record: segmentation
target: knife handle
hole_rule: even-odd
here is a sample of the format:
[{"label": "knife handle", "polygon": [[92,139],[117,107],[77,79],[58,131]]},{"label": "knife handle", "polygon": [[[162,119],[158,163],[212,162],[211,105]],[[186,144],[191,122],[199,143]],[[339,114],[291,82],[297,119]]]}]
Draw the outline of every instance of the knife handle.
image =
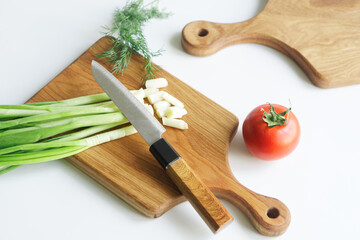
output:
[{"label": "knife handle", "polygon": [[196,175],[191,168],[187,164],[184,159],[179,159],[173,163],[167,168],[166,172],[179,189],[214,233],[218,232],[221,228],[233,221],[233,218],[210,190]]},{"label": "knife handle", "polygon": [[192,205],[198,213],[207,224],[211,230],[215,233],[232,221],[233,217],[228,212],[221,203],[210,190],[201,180],[181,157],[176,152],[165,139],[162,138],[150,146],[150,151],[164,168],[167,174],[172,180],[178,188]]}]

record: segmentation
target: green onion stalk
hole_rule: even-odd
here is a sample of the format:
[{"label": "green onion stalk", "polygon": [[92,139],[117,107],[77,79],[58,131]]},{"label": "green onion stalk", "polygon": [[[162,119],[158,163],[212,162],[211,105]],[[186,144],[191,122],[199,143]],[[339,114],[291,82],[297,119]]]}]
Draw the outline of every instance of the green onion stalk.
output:
[{"label": "green onion stalk", "polygon": [[20,105],[0,105],[0,175],[12,170],[22,165],[50,161],[68,157],[81,152],[91,147],[136,133],[137,131],[133,126],[128,124],[128,121],[106,94],[102,93],[59,101],[31,103]]}]

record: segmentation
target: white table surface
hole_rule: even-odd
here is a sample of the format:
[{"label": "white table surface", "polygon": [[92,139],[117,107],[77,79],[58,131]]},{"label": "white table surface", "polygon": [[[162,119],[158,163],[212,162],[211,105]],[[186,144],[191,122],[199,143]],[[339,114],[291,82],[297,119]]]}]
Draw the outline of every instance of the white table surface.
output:
[{"label": "white table surface", "polygon": [[[245,44],[229,47],[212,56],[203,58],[186,54],[180,44],[181,29],[188,23],[195,20],[207,20],[217,22],[237,22],[251,18],[262,10],[267,1],[262,0],[183,1],[161,0],[160,5],[173,13],[169,19],[151,21],[144,29],[150,48],[156,50],[161,47],[166,50],[162,56],[154,58],[154,62],[235,114],[240,119],[240,127],[246,115],[255,107],[266,102],[288,105],[289,97],[296,115],[301,123],[302,134],[299,146],[290,156],[277,161],[265,162],[251,156],[244,145],[240,128],[231,145],[229,156],[230,166],[235,176],[242,184],[256,192],[278,198],[288,206],[292,215],[290,227],[279,239],[357,239],[360,210],[360,167],[359,148],[360,121],[359,100],[360,85],[331,89],[321,89],[314,86],[300,68],[289,58],[271,48],[256,44]],[[229,202],[223,201],[224,205],[235,218],[233,224],[214,236],[188,203],[178,205],[157,219],[147,218],[64,160],[21,167],[0,177],[0,240],[42,239],[198,239],[269,239],[257,232],[243,214]],[[0,104],[21,104],[31,97],[101,37],[102,26],[111,24],[111,17],[115,8],[123,6],[125,1],[106,0],[98,1],[72,0],[53,1],[37,0],[20,0],[16,1],[0,0]]]}]

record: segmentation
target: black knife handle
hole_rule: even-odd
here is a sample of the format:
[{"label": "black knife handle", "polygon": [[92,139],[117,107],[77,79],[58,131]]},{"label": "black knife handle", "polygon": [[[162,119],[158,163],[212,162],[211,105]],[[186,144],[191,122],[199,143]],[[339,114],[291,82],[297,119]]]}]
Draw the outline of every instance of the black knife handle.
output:
[{"label": "black knife handle", "polygon": [[164,138],[160,138],[157,142],[153,143],[150,147],[150,151],[153,155],[158,161],[164,169],[167,169],[169,165],[175,161],[180,159],[181,157]]},{"label": "black knife handle", "polygon": [[210,190],[201,180],[190,167],[185,160],[181,158],[165,139],[162,138],[150,146],[150,150],[151,152],[164,168],[167,174],[182,193],[192,205],[198,213],[207,224],[211,230],[215,233],[230,223],[234,219],[227,211],[221,203]]}]

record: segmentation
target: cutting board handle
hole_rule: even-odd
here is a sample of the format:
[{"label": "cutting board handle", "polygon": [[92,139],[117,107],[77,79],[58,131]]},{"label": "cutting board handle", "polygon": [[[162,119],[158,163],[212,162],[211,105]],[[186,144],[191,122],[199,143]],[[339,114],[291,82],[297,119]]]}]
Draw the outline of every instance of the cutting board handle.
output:
[{"label": "cutting board handle", "polygon": [[[248,189],[242,185],[234,178],[224,178],[225,181],[219,189],[213,188],[212,189],[216,196],[228,200],[237,207],[244,213],[245,213],[252,223],[255,228],[262,234],[268,236],[277,236],[283,234],[289,226],[291,219],[290,211],[282,202],[277,199],[261,195]],[[222,188],[226,185],[226,189]]]},{"label": "cutting board handle", "polygon": [[191,55],[200,56],[206,56],[211,55],[224,48],[231,45],[240,43],[249,42],[265,43],[263,42],[268,38],[263,33],[259,33],[256,28],[256,25],[253,25],[253,19],[242,22],[225,24],[206,21],[195,21],[188,24],[183,28],[181,40],[184,50]]}]

